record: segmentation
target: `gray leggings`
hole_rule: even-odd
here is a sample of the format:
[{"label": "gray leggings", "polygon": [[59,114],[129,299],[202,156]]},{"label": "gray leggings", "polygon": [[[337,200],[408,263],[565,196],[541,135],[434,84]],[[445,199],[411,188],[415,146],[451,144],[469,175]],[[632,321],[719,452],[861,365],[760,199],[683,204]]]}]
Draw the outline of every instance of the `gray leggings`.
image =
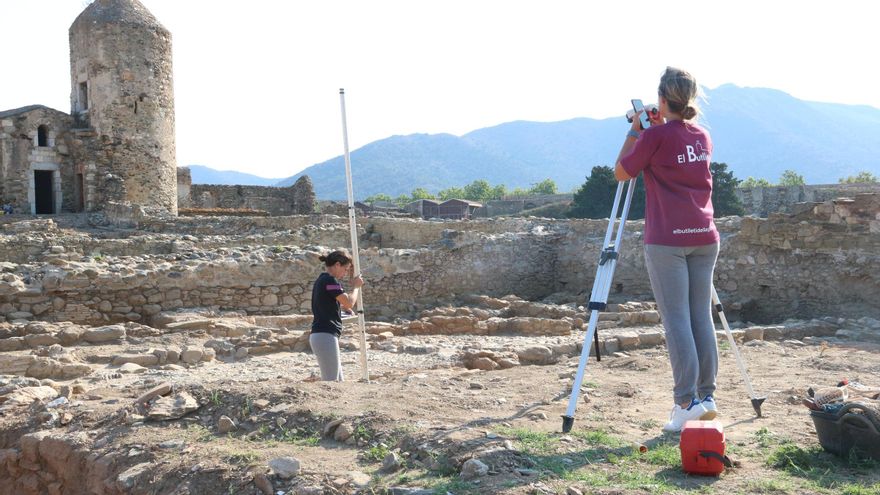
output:
[{"label": "gray leggings", "polygon": [[711,291],[714,267],[719,251],[719,244],[688,247],[677,247],[645,244],[645,258],[651,284],[665,328],[667,346],[673,372],[674,387],[673,392],[675,404],[680,404],[715,393],[718,365],[718,351],[711,311]]},{"label": "gray leggings", "polygon": [[328,333],[314,332],[310,334],[309,341],[310,346],[318,361],[321,373],[321,379],[324,381],[343,381],[343,376],[338,339],[335,335]]}]

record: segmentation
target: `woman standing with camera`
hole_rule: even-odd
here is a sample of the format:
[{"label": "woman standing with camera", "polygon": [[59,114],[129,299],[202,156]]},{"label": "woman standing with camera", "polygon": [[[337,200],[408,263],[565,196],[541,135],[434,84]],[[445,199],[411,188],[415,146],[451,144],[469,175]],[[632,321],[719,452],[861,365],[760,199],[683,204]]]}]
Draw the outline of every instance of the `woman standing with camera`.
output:
[{"label": "woman standing with camera", "polygon": [[645,259],[652,288],[662,317],[674,381],[674,405],[664,431],[679,432],[687,420],[712,419],[717,413],[714,397],[718,364],[717,344],[711,310],[711,292],[714,267],[719,252],[719,235],[713,220],[711,161],[712,142],[708,132],[693,122],[699,113],[696,102],[698,87],[692,74],[668,66],[659,83],[659,113],[650,115],[652,125],[643,131],[637,115],[626,137],[615,168],[615,176],[620,182],[644,174],[646,197],[644,239]]},{"label": "woman standing with camera", "polygon": [[350,294],[346,293],[341,280],[351,273],[352,259],[343,251],[334,251],[318,259],[325,264],[326,270],[314,281],[311,302],[313,320],[309,342],[310,346],[318,361],[321,373],[321,379],[325,381],[343,381],[339,344],[339,338],[343,328],[341,310],[352,311],[359,296],[359,292],[364,282],[360,276],[351,279],[353,289]]}]

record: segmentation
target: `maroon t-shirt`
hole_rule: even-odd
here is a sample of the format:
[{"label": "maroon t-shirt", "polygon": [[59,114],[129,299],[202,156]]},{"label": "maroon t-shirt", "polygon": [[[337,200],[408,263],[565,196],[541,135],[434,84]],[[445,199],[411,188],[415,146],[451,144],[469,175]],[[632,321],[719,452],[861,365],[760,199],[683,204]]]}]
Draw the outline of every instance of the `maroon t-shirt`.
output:
[{"label": "maroon t-shirt", "polygon": [[708,132],[694,124],[676,120],[662,125],[653,126],[642,132],[630,153],[620,159],[620,163],[629,176],[636,177],[643,171],[646,192],[645,243],[672,246],[697,246],[719,242],[719,235],[713,220],[714,211],[711,199],[712,179],[709,166],[713,147]]}]

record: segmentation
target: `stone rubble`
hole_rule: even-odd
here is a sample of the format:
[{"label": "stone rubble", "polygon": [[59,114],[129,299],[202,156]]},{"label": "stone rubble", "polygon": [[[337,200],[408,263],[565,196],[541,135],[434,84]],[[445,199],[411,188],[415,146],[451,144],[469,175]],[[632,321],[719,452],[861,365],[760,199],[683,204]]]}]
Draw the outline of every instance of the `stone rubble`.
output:
[{"label": "stone rubble", "polygon": [[[125,446],[121,459],[94,465],[109,493],[124,493],[147,480],[165,454],[189,452],[200,442],[178,434],[191,426],[246,442],[314,439],[376,455],[375,467],[390,475],[415,466],[456,474],[472,483],[486,483],[500,471],[533,481],[542,474],[507,440],[490,431],[480,436],[497,444],[459,453],[443,466],[436,445],[408,448],[371,428],[377,413],[335,418],[308,412],[308,399],[290,390],[280,397],[248,397],[242,404],[225,395],[221,376],[240,386],[302,382],[318,372],[308,345],[310,285],[320,271],[317,255],[348,243],[347,219],[333,216],[171,218],[146,216],[138,220],[139,230],[119,229],[78,218],[0,220],[0,305],[0,418],[16,414],[32,422],[17,441],[0,447],[0,475],[13,468],[17,481],[47,493],[85,492],[86,486],[61,466],[84,464],[94,450],[120,444],[103,425],[115,425],[136,431],[170,431],[169,437]],[[450,373],[440,384],[448,397],[511,405],[510,397],[492,396],[502,376],[526,365],[552,371],[552,387],[570,387],[589,317],[585,309],[605,222],[588,220],[492,219],[464,223],[375,218],[362,231],[367,319],[365,341],[374,383],[398,383],[414,397],[439,373]],[[794,208],[791,216],[720,219],[723,241],[716,281],[737,342],[777,353],[810,346],[879,344],[880,204],[875,195]],[[661,350],[665,343],[661,319],[646,281],[637,224],[628,230],[609,305],[598,319],[599,351],[612,367],[647,370],[649,366],[630,357],[635,350]],[[371,475],[359,472],[321,476],[278,453],[250,465],[234,467],[249,490],[265,493],[353,493],[370,485]],[[359,367],[361,343],[357,325],[349,324],[340,342],[347,380]],[[610,390],[583,389],[593,408],[604,397],[640,398],[641,388],[635,384]],[[547,411],[533,410],[522,418],[535,423],[554,419]],[[83,422],[94,407],[117,412]],[[217,468],[204,463],[187,467],[195,475]],[[420,493],[418,488],[391,486],[392,493]],[[207,376],[216,389],[204,389]],[[718,329],[719,343],[728,337]]]}]

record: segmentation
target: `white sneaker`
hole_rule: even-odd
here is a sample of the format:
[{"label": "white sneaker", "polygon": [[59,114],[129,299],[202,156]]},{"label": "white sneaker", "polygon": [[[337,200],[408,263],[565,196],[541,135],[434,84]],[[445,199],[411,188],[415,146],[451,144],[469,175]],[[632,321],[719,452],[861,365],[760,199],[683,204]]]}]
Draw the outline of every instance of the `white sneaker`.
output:
[{"label": "white sneaker", "polygon": [[716,404],[712,395],[710,394],[705,397],[700,402],[706,410],[708,412],[704,416],[699,419],[703,420],[711,420],[715,418],[718,413]]},{"label": "white sneaker", "polygon": [[672,432],[680,432],[686,422],[692,420],[701,420],[708,412],[699,400],[693,399],[690,405],[685,409],[681,408],[677,403],[672,409],[669,421],[663,426],[663,431]]}]

